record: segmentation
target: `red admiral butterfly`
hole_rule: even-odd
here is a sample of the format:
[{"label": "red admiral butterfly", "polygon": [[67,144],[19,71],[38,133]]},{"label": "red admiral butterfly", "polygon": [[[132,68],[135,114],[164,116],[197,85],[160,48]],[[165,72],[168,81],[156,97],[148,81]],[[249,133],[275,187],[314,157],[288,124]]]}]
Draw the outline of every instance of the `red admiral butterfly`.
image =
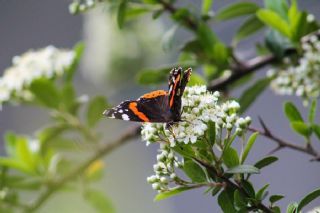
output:
[{"label": "red admiral butterfly", "polygon": [[170,71],[169,79],[168,83],[169,89],[168,91],[162,90],[157,90],[143,95],[136,100],[128,100],[121,103],[117,106],[109,110],[105,110],[103,114],[108,117],[130,121],[142,122],[165,123],[170,124],[181,121],[181,99],[186,86],[190,78],[191,73],[193,69],[189,68],[184,72],[181,67],[175,68]]}]

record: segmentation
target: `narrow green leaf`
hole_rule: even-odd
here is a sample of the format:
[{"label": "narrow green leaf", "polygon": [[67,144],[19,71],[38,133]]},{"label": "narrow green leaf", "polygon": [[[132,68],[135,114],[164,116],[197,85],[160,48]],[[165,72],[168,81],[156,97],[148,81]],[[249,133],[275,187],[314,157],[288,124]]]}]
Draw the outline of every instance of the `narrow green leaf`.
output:
[{"label": "narrow green leaf", "polygon": [[253,186],[251,182],[250,181],[242,180],[242,182],[241,183],[244,189],[247,193],[249,196],[249,197],[254,199],[256,194]]},{"label": "narrow green leaf", "polygon": [[92,127],[97,124],[98,121],[103,117],[102,114],[104,110],[108,107],[108,104],[104,96],[96,96],[95,98],[91,99],[88,105],[87,114],[87,121],[88,125]]},{"label": "narrow green leaf", "polygon": [[302,209],[304,207],[317,198],[320,197],[320,189],[318,189],[314,191],[305,196],[299,203],[297,208],[297,212],[300,212]]},{"label": "narrow green leaf", "polygon": [[85,198],[97,212],[104,213],[115,213],[116,211],[114,206],[110,198],[106,197],[105,194],[99,191],[90,189],[92,190],[86,191],[84,196]]},{"label": "narrow green leaf", "polygon": [[287,117],[290,122],[299,121],[303,122],[303,119],[299,111],[295,106],[293,103],[289,102],[285,102],[284,107],[284,111]]},{"label": "narrow green leaf", "polygon": [[254,166],[259,169],[260,169],[269,165],[277,161],[278,159],[277,157],[273,156],[268,156],[264,158],[255,163],[255,165]]},{"label": "narrow green leaf", "polygon": [[213,48],[216,43],[220,41],[219,40],[215,33],[212,30],[208,25],[203,23],[198,26],[197,33],[197,42],[198,40],[202,48],[205,52],[207,54],[210,56],[214,55],[213,54]]},{"label": "narrow green leaf", "polygon": [[285,37],[279,32],[273,29],[268,29],[267,34],[266,32],[265,40],[266,46],[270,52],[274,54],[279,60],[283,60],[282,59],[288,49],[293,47],[292,43],[291,43],[287,37]]},{"label": "narrow green leaf", "polygon": [[78,66],[82,55],[85,47],[83,42],[78,42],[73,48],[74,54],[75,52],[75,57],[72,64],[71,65],[66,71],[65,78],[67,82],[68,82],[72,81],[74,74]]},{"label": "narrow green leaf", "polygon": [[218,203],[223,212],[232,213],[237,213],[236,209],[234,208],[233,201],[233,197],[231,198],[226,190],[224,190],[219,194],[218,199]]},{"label": "narrow green leaf", "polygon": [[240,165],[236,166],[227,170],[225,173],[234,174],[259,174],[260,172],[260,170],[254,166],[250,165]]},{"label": "narrow green leaf", "polygon": [[291,126],[293,130],[294,130],[299,134],[308,138],[312,133],[312,128],[308,126],[308,125],[303,122],[299,121],[293,121],[295,122],[291,122]]},{"label": "narrow green leaf", "polygon": [[284,198],[284,195],[272,195],[273,196],[270,196],[269,200],[271,204],[272,202],[272,204]]},{"label": "narrow green leaf", "polygon": [[52,81],[48,79],[36,79],[38,80],[34,80],[30,86],[30,90],[34,95],[38,101],[42,103],[44,105],[50,108],[57,108],[60,102],[60,95],[56,87]]},{"label": "narrow green leaf", "polygon": [[264,23],[262,22],[254,15],[254,16],[249,17],[239,28],[237,31],[235,36],[233,40],[234,40],[233,43],[237,43],[242,40],[264,28]]},{"label": "narrow green leaf", "polygon": [[222,66],[227,62],[229,53],[228,54],[228,50],[225,45],[221,42],[216,42],[213,47],[213,49],[212,56],[216,63],[217,64]]},{"label": "narrow green leaf", "polygon": [[66,83],[61,92],[61,101],[63,104],[65,108],[68,112],[73,113],[75,112],[76,98],[75,90],[74,89],[73,84],[69,83]]},{"label": "narrow green leaf", "polygon": [[247,142],[242,155],[241,156],[241,164],[245,161],[253,145],[254,144],[259,133],[257,132],[256,132],[252,134],[249,138]]},{"label": "narrow green leaf", "polygon": [[287,0],[264,0],[265,8],[269,9],[275,12],[281,16],[284,20],[287,20],[288,18],[288,5]]},{"label": "narrow green leaf", "polygon": [[13,158],[17,157],[16,156],[16,151],[17,135],[13,132],[9,132],[11,131],[7,132],[6,133],[4,139],[5,137],[5,148],[7,155]]},{"label": "narrow green leaf", "polygon": [[7,158],[0,157],[0,165],[5,166],[10,168],[15,169],[19,171],[25,173],[34,175],[33,171],[31,171],[29,167],[27,167],[25,163],[22,162],[15,159]]},{"label": "narrow green leaf", "polygon": [[271,80],[270,78],[265,78],[257,81],[250,87],[244,91],[239,100],[239,103],[241,107],[240,109],[240,113],[242,113],[246,111],[249,107],[256,99],[267,87],[269,84]]},{"label": "narrow green leaf", "polygon": [[118,27],[121,29],[123,26],[125,21],[126,15],[125,17],[126,13],[127,5],[127,0],[121,0],[121,1],[118,8],[117,15],[117,19]]},{"label": "narrow green leaf", "polygon": [[244,196],[243,195],[239,190],[235,190],[234,193],[234,206],[238,208],[239,209],[244,208],[242,207],[246,207],[247,203]]},{"label": "narrow green leaf", "polygon": [[257,200],[262,201],[265,197],[267,193],[266,190],[269,186],[269,184],[267,184],[264,186],[257,192],[256,197]]},{"label": "narrow green leaf", "polygon": [[212,6],[213,2],[213,0],[202,0],[202,14],[208,14],[208,13],[210,10]]},{"label": "narrow green leaf", "polygon": [[289,25],[282,17],[275,12],[271,10],[265,9],[259,9],[256,14],[259,19],[266,24],[272,28],[276,30],[285,36],[289,38],[290,38],[291,35]]},{"label": "narrow green leaf", "polygon": [[169,191],[164,192],[160,193],[155,196],[154,201],[158,201],[166,199],[177,195],[185,191],[193,189],[195,187],[186,186],[184,187],[179,187],[172,189]]},{"label": "narrow green leaf", "polygon": [[43,129],[39,132],[38,131],[37,136],[41,144],[47,143],[48,142],[56,137],[59,137],[61,133],[62,133],[66,130],[67,130],[69,126],[65,124],[59,124],[55,125],[49,126]]},{"label": "narrow green leaf", "polygon": [[237,151],[234,148],[230,147],[229,147],[224,151],[223,156],[223,161],[228,168],[232,168],[238,166],[239,164],[239,159]]},{"label": "narrow green leaf", "polygon": [[203,169],[196,163],[192,160],[186,160],[184,163],[183,169],[186,174],[193,182],[198,183],[202,183],[207,181],[206,175]]},{"label": "narrow green leaf", "polygon": [[320,140],[320,126],[316,124],[313,124],[312,127],[313,130],[318,139]]},{"label": "narrow green leaf", "polygon": [[314,99],[311,104],[309,111],[308,120],[311,124],[313,124],[316,116],[317,102],[317,101],[318,100]]},{"label": "narrow green leaf", "polygon": [[231,4],[217,12],[216,17],[219,20],[226,20],[234,18],[241,16],[255,13],[259,8],[260,7],[256,4],[251,2],[236,2],[238,3]]},{"label": "narrow green leaf", "polygon": [[298,203],[294,202],[295,203],[290,203],[287,208],[286,213],[297,213],[297,210],[296,212],[298,205]]},{"label": "narrow green leaf", "polygon": [[274,206],[272,207],[271,208],[274,213],[281,213],[281,210],[279,206]]},{"label": "narrow green leaf", "polygon": [[215,122],[211,121],[209,121],[207,126],[208,126],[206,133],[207,133],[206,136],[207,134],[207,139],[208,139],[212,147],[215,143],[216,137],[216,126]]}]

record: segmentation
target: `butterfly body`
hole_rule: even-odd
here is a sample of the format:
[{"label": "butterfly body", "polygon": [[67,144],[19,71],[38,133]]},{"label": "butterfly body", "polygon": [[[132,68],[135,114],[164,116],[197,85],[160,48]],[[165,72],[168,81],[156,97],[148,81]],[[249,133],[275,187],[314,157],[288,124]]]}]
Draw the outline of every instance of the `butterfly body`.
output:
[{"label": "butterfly body", "polygon": [[168,83],[169,87],[169,91],[161,90],[157,90],[143,95],[136,100],[128,100],[121,103],[117,106],[111,109],[107,110],[103,113],[107,117],[129,121],[143,122],[162,123],[172,124],[172,123],[181,121],[181,100],[185,87],[189,80],[191,73],[191,68],[187,69],[183,73],[182,68],[178,67],[171,70]]}]

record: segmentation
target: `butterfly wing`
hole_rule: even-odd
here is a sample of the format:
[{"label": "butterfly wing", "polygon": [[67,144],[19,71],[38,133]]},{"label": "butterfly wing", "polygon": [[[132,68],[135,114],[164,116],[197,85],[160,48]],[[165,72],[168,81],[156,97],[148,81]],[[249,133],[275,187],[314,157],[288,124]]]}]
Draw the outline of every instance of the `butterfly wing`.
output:
[{"label": "butterfly wing", "polygon": [[183,72],[181,67],[177,68],[179,69],[172,69],[170,73],[169,80],[169,105],[175,121],[179,121],[180,120],[181,112],[181,104],[182,106],[181,100],[183,93],[188,82],[190,78],[192,70],[193,69],[189,68]]},{"label": "butterfly wing", "polygon": [[172,121],[172,115],[170,109],[168,105],[168,96],[166,91],[162,90],[158,90],[146,94],[142,96],[138,99],[134,101],[125,101],[110,110],[106,110],[103,114],[108,117],[113,118],[125,120],[129,121],[144,122],[164,123]]}]

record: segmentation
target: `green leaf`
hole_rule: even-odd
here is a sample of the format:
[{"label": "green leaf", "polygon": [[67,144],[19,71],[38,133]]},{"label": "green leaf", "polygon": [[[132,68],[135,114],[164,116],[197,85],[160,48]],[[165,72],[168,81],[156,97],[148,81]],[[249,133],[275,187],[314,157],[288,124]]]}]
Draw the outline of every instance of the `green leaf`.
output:
[{"label": "green leaf", "polygon": [[104,96],[96,96],[95,98],[91,99],[88,105],[87,114],[87,121],[88,125],[92,127],[96,125],[99,120],[103,117],[102,114],[104,110],[108,107],[108,104]]},{"label": "green leaf", "polygon": [[11,131],[7,132],[6,133],[4,139],[5,137],[5,148],[7,155],[8,155],[13,158],[17,157],[16,156],[16,151],[17,135],[13,132],[9,132]]},{"label": "green leaf", "polygon": [[224,190],[219,194],[218,199],[218,203],[223,212],[232,213],[237,213],[236,209],[234,207],[233,202],[233,198],[230,196],[229,195],[227,191],[225,190]]},{"label": "green leaf", "polygon": [[288,7],[287,0],[264,0],[265,8],[269,9],[275,12],[281,16],[284,20],[287,20],[288,18],[287,13],[288,15]]},{"label": "green leaf", "polygon": [[196,73],[192,73],[192,74],[188,83],[188,86],[201,85],[206,85],[207,82],[206,81],[203,77]]},{"label": "green leaf", "polygon": [[186,174],[192,181],[192,182],[199,183],[207,182],[206,174],[205,173],[203,169],[196,163],[192,160],[185,160],[184,164],[183,169]]},{"label": "green leaf", "polygon": [[267,25],[281,33],[283,35],[289,38],[291,36],[289,24],[279,15],[275,12],[271,10],[265,9],[259,9],[256,14],[259,19]]},{"label": "green leaf", "polygon": [[240,109],[240,113],[242,113],[246,111],[249,107],[256,99],[267,87],[269,84],[271,80],[270,78],[265,78],[257,81],[250,87],[245,90],[241,96],[239,100],[239,103],[241,107]]},{"label": "green leaf", "polygon": [[281,210],[279,206],[274,206],[272,207],[271,208],[274,213],[281,213]]},{"label": "green leaf", "polygon": [[164,192],[160,193],[155,196],[154,201],[158,201],[166,199],[177,195],[183,192],[194,188],[195,187],[185,186],[183,187],[179,187],[172,189],[169,191]]},{"label": "green leaf", "polygon": [[175,34],[179,26],[177,25],[175,25],[172,27],[166,32],[165,33],[162,38],[162,47],[164,51],[168,51],[171,50],[173,45],[174,39]]},{"label": "green leaf", "polygon": [[172,148],[173,150],[181,155],[186,158],[193,158],[195,154],[191,146],[189,146],[185,144],[175,144],[177,145]]},{"label": "green leaf", "polygon": [[99,191],[90,189],[92,190],[90,190],[86,191],[84,196],[85,198],[97,212],[104,213],[115,213],[116,211],[112,202],[110,199],[111,198],[106,197],[105,194]]},{"label": "green leaf", "polygon": [[213,0],[202,0],[202,14],[208,14],[208,13],[210,10],[212,6],[213,2]]},{"label": "green leaf", "polygon": [[272,204],[284,198],[284,195],[272,195],[273,196],[270,196],[269,200],[271,204],[272,202]]},{"label": "green leaf", "polygon": [[225,45],[221,42],[216,42],[213,47],[213,51],[212,56],[216,63],[221,66],[225,65],[228,59],[228,54],[229,56],[228,50]]},{"label": "green leaf", "polygon": [[231,147],[229,147],[224,151],[223,156],[223,160],[225,164],[228,168],[232,168],[238,166],[239,164],[239,159],[238,154],[236,150],[230,146]]},{"label": "green leaf", "polygon": [[299,121],[293,121],[295,122],[291,122],[291,126],[293,130],[294,130],[299,134],[308,138],[312,133],[312,128],[308,126],[308,125],[303,122]]},{"label": "green leaf", "polygon": [[49,126],[43,129],[39,132],[38,131],[37,136],[41,144],[47,143],[48,142],[56,137],[59,137],[61,133],[68,129],[69,125],[63,124],[57,124],[55,125]]},{"label": "green leaf", "polygon": [[128,20],[135,18],[150,12],[155,11],[159,9],[159,6],[157,5],[152,5],[137,3],[132,2],[128,2],[128,4],[125,13],[125,18]]},{"label": "green leaf", "polygon": [[117,15],[117,19],[118,27],[121,29],[123,26],[125,21],[126,15],[125,17],[126,13],[127,5],[127,0],[121,0],[121,1],[118,8]]},{"label": "green leaf", "polygon": [[265,193],[266,190],[269,186],[269,184],[267,184],[264,186],[257,192],[256,197],[257,200],[261,201],[266,197],[267,193],[266,191]]},{"label": "green leaf", "polygon": [[303,119],[300,113],[293,103],[289,102],[285,102],[284,107],[284,111],[287,117],[290,122],[290,123],[295,121],[299,121],[303,122]]},{"label": "green leaf", "polygon": [[320,140],[320,126],[316,124],[313,124],[312,127],[313,130],[318,139]]},{"label": "green leaf", "polygon": [[236,166],[227,170],[225,173],[234,174],[259,174],[260,172],[260,170],[254,166],[250,165],[240,165]]},{"label": "green leaf", "polygon": [[278,159],[277,157],[273,156],[268,156],[264,158],[255,163],[255,165],[254,166],[259,169],[260,169],[269,165],[277,161]]},{"label": "green leaf", "polygon": [[251,149],[253,145],[256,140],[257,137],[259,133],[257,132],[256,132],[252,134],[248,140],[245,147],[242,155],[241,156],[241,164],[246,160],[247,156]]},{"label": "green leaf", "polygon": [[260,7],[256,4],[251,2],[236,2],[238,3],[231,4],[217,12],[216,17],[219,20],[226,20],[234,18],[241,16],[255,13],[259,8]]},{"label": "green leaf", "polygon": [[215,122],[211,121],[209,121],[207,125],[208,127],[206,131],[207,138],[209,141],[212,147],[215,143],[216,139],[216,126]]},{"label": "green leaf", "polygon": [[320,197],[320,189],[318,189],[314,191],[305,196],[299,203],[297,208],[297,212],[300,212],[302,209],[304,207],[314,200],[315,199],[319,197]]},{"label": "green leaf", "polygon": [[26,164],[22,162],[15,159],[0,157],[0,165],[5,166],[10,168],[15,169],[21,172],[29,174],[34,174],[33,171],[30,171],[30,168],[26,166]]},{"label": "green leaf", "polygon": [[235,36],[233,40],[233,44],[234,42],[235,44],[253,34],[257,32],[262,29],[265,25],[255,16],[251,16],[241,25],[237,31]]},{"label": "green leaf", "polygon": [[269,29],[266,34],[265,39],[266,46],[271,53],[272,53],[280,60],[284,57],[286,50],[293,47],[291,43],[287,38],[282,35],[277,31],[272,29]]},{"label": "green leaf", "polygon": [[242,186],[249,196],[249,197],[254,199],[255,197],[255,191],[253,186],[251,182],[244,180],[243,179],[241,183],[242,185]]},{"label": "green leaf", "polygon": [[72,81],[74,74],[80,62],[80,60],[84,50],[84,44],[83,42],[79,42],[74,46],[73,50],[75,54],[75,57],[72,64],[71,65],[66,71],[65,78],[67,82],[68,82]]},{"label": "green leaf", "polygon": [[290,203],[287,208],[286,213],[297,213],[297,210],[296,212],[298,205],[298,203],[294,202],[295,203]]},{"label": "green leaf", "polygon": [[311,104],[309,111],[308,120],[311,124],[313,124],[315,119],[316,113],[317,104],[317,100],[315,99],[314,99]]},{"label": "green leaf", "polygon": [[66,83],[61,92],[61,101],[63,104],[66,110],[71,113],[74,114],[76,107],[76,95],[74,89],[73,84],[69,83]]},{"label": "green leaf", "polygon": [[244,196],[239,190],[235,190],[234,193],[234,206],[235,206],[240,209],[244,207],[246,207],[247,203]]},{"label": "green leaf", "polygon": [[34,80],[30,86],[30,90],[34,95],[39,102],[46,106],[50,108],[58,108],[60,101],[60,95],[56,87],[52,81],[48,79],[36,79],[38,80]]},{"label": "green leaf", "polygon": [[208,25],[204,23],[201,23],[198,27],[197,32],[197,36],[198,36],[197,40],[201,45],[202,49],[204,50],[207,55],[212,57],[214,53],[213,52],[214,45],[219,41],[218,37],[216,35]]}]

